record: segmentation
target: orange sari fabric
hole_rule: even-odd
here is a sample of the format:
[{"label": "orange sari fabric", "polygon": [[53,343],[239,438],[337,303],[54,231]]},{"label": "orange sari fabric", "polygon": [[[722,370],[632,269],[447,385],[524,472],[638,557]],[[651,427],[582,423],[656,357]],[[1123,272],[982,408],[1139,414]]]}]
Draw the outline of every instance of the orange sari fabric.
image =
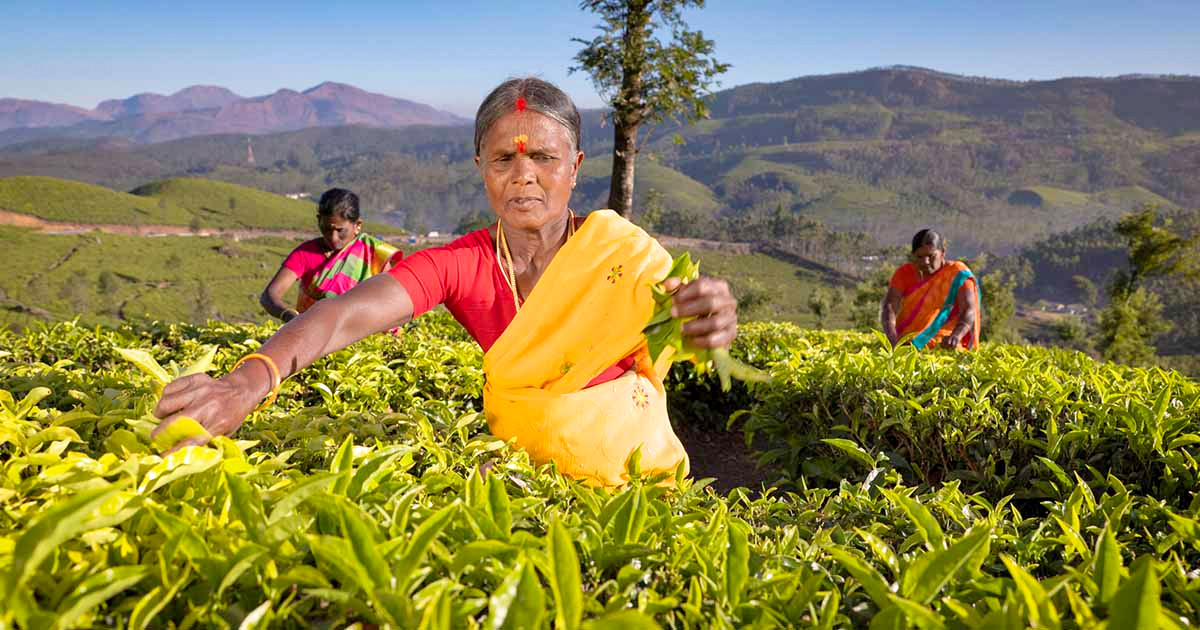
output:
[{"label": "orange sari fabric", "polygon": [[[952,333],[959,320],[960,314],[957,302],[958,293],[963,290],[979,291],[977,280],[965,264],[958,261],[946,261],[942,268],[929,277],[922,280],[915,266],[909,262],[901,267],[894,273],[889,286],[901,293],[902,299],[896,323],[897,332],[901,338],[913,334],[912,344],[918,348],[937,347]],[[982,301],[980,297],[972,330],[965,336],[957,350],[970,350],[978,347],[981,323]]]}]

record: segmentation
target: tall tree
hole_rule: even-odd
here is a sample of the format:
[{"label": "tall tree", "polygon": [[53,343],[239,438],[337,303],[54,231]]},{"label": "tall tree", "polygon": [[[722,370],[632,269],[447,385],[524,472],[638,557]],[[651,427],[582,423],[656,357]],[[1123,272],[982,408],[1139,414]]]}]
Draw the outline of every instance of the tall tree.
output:
[{"label": "tall tree", "polygon": [[1127,268],[1118,271],[1109,289],[1111,300],[1099,317],[1099,344],[1102,355],[1109,360],[1137,364],[1151,364],[1155,356],[1154,338],[1173,326],[1162,317],[1163,306],[1159,296],[1144,285],[1151,279],[1172,277],[1184,280],[1193,280],[1200,276],[1200,264],[1193,249],[1198,240],[1185,238],[1172,231],[1170,218],[1159,221],[1158,208],[1147,204],[1139,212],[1122,217],[1114,230],[1125,240],[1128,250]]},{"label": "tall tree", "polygon": [[[659,122],[667,118],[691,122],[708,116],[707,98],[716,77],[730,67],[712,57],[715,42],[704,38],[701,31],[689,31],[681,13],[687,7],[703,8],[705,0],[583,0],[579,7],[601,15],[600,35],[591,40],[573,38],[585,47],[574,57],[577,64],[570,71],[585,70],[590,74],[597,89],[613,110],[614,145],[609,207],[627,218],[632,214],[635,167],[639,129],[643,122]],[[669,31],[669,40],[660,35]]]}]

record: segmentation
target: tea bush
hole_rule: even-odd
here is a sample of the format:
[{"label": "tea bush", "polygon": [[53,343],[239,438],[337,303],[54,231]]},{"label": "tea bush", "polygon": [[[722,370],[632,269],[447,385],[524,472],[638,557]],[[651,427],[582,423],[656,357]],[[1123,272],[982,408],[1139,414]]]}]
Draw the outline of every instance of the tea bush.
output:
[{"label": "tea bush", "polygon": [[[778,443],[763,458],[796,472],[789,487],[715,494],[702,479],[665,486],[641,477],[636,456],[626,464],[634,481],[622,489],[598,489],[564,478],[488,435],[478,408],[482,379],[478,349],[442,314],[411,323],[401,337],[375,336],[319,362],[287,382],[276,405],[252,418],[233,438],[163,456],[149,440],[155,382],[119,357],[116,348],[145,348],[163,366],[190,364],[214,347],[217,374],[272,332],[259,327],[160,325],[89,330],[68,322],[16,334],[0,332],[0,627],[47,628],[94,627],[342,627],[357,623],[403,628],[1013,627],[1078,628],[1188,627],[1200,612],[1200,504],[1188,476],[1195,462],[1186,437],[1195,432],[1195,386],[1169,373],[1127,372],[1067,355],[992,346],[976,357],[886,353],[871,336],[806,332],[780,325],[749,326],[734,351],[743,361],[774,366],[778,382],[731,393],[747,405],[746,428]],[[997,493],[1022,489],[961,472],[1020,460],[973,442],[987,438],[1053,462],[1063,473],[1031,474],[1045,496],[1032,511]],[[722,407],[710,383],[679,367],[672,385],[677,410],[691,401]],[[1009,431],[1002,416],[945,402],[973,377],[976,398],[1025,423]],[[1037,397],[1056,383],[1066,392],[1061,411]],[[1056,436],[1057,450],[1028,443]],[[799,475],[808,459],[815,476]]]},{"label": "tea bush", "polygon": [[[1200,385],[1175,372],[1099,363],[1078,352],[1029,346],[986,345],[977,353],[918,352],[908,346],[891,351],[885,340],[859,333],[803,333],[788,325],[774,324],[765,338],[751,326],[744,352],[776,365],[776,382],[754,390],[755,401],[744,416],[746,433],[766,435],[773,447],[761,457],[762,464],[779,466],[796,479],[833,482],[857,471],[871,470],[881,458],[902,472],[909,483],[937,484],[952,479],[961,480],[965,489],[998,498],[1009,493],[1026,500],[1062,496],[1074,487],[1077,475],[1095,488],[1104,486],[1110,474],[1133,488],[1177,506],[1187,506],[1197,482],[1200,435]],[[789,340],[785,346],[769,346],[769,339],[781,336]]]}]

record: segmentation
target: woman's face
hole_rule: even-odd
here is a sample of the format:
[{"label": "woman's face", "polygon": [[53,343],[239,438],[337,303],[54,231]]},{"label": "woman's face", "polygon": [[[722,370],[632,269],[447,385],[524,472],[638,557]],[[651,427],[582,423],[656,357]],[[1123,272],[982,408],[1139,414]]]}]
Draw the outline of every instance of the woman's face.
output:
[{"label": "woman's face", "polygon": [[318,226],[325,245],[334,252],[339,251],[348,245],[358,234],[361,229],[362,221],[351,221],[335,214],[331,216],[324,216],[318,215]]},{"label": "woman's face", "polygon": [[482,138],[480,152],[476,159],[491,206],[506,226],[536,231],[565,213],[584,154],[574,147],[571,134],[567,128],[549,117],[532,111],[510,113],[497,120]]},{"label": "woman's face", "polygon": [[925,275],[929,275],[939,270],[943,265],[945,261],[945,254],[944,250],[936,248],[930,245],[925,245],[912,253],[912,260],[914,265]]}]

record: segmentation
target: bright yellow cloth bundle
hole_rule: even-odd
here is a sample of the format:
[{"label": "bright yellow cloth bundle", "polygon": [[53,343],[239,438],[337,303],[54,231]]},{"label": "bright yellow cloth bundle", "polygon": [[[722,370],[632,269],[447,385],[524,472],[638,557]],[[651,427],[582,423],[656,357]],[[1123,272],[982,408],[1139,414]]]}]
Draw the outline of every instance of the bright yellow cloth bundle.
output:
[{"label": "bright yellow cloth bundle", "polygon": [[[605,486],[626,483],[625,461],[632,451],[641,447],[641,467],[644,473],[672,472],[688,458],[668,419],[662,379],[669,364],[669,353],[660,357],[657,368],[650,363],[642,330],[654,307],[651,285],[664,279],[671,266],[671,257],[652,237],[611,210],[594,211],[556,255],[513,321],[484,357],[484,410],[493,435],[513,441],[537,463],[554,461],[561,472]],[[585,390],[586,383],[623,358],[637,353],[638,368],[614,380]]]}]

